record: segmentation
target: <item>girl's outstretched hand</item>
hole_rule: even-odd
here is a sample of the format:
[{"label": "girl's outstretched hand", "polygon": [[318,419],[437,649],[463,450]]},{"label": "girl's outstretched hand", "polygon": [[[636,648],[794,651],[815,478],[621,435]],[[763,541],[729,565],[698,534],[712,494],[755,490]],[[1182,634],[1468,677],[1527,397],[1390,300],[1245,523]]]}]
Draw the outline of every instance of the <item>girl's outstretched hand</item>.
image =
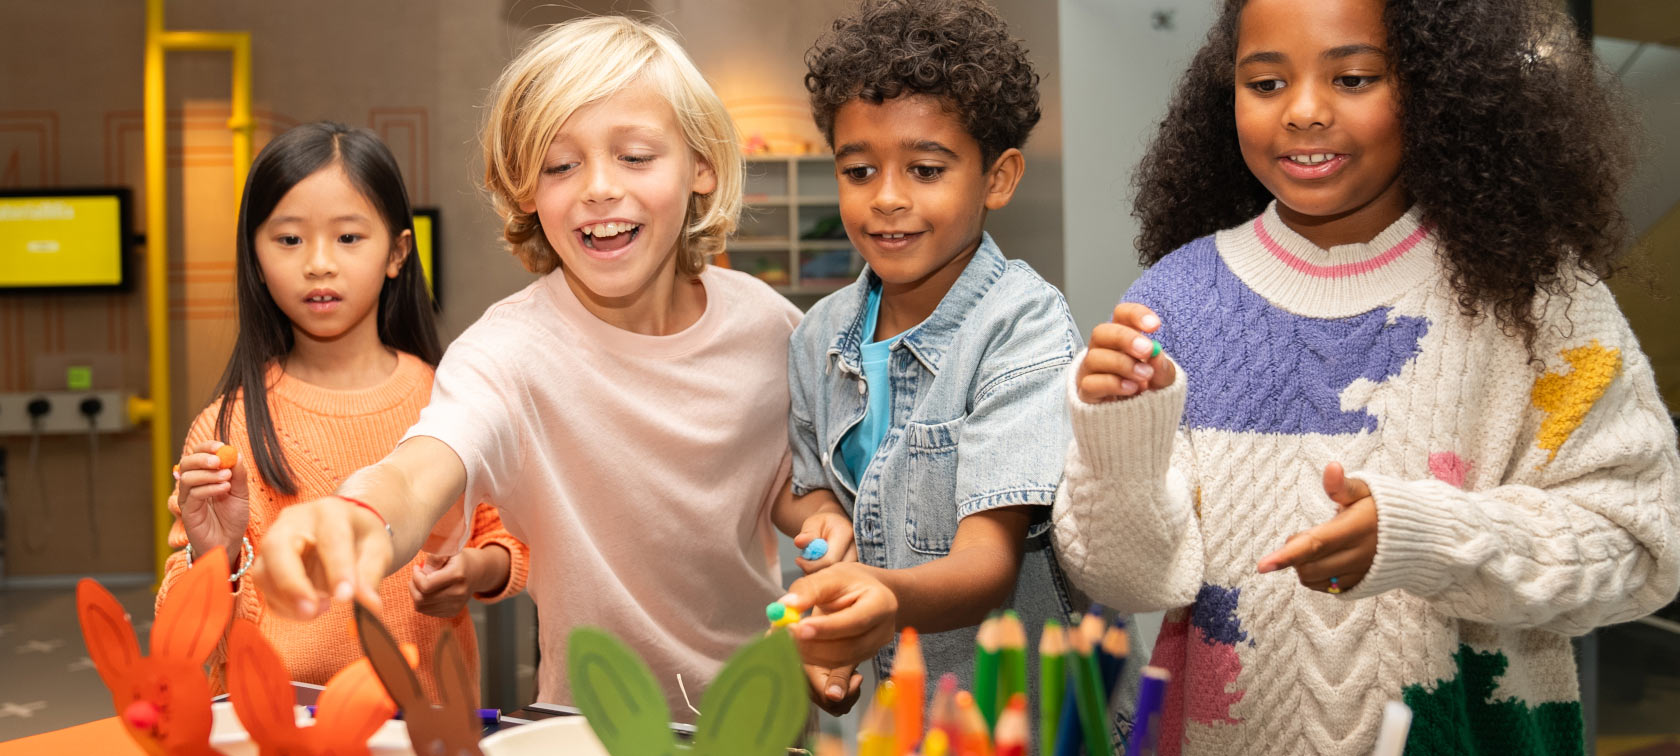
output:
[{"label": "girl's outstretched hand", "polygon": [[1359,583],[1371,568],[1376,554],[1378,539],[1376,504],[1369,488],[1363,481],[1346,478],[1342,465],[1333,461],[1324,469],[1323,486],[1326,494],[1339,505],[1339,512],[1328,522],[1289,537],[1283,547],[1259,560],[1258,571],[1262,574],[1294,566],[1300,583],[1309,589],[1338,593],[1352,588]]},{"label": "girl's outstretched hand", "polygon": [[1146,335],[1160,329],[1161,321],[1149,308],[1140,304],[1123,302],[1115,308],[1111,322],[1097,326],[1092,332],[1087,353],[1079,365],[1076,380],[1078,395],[1082,401],[1093,404],[1131,397],[1147,390],[1164,388],[1172,384],[1176,372],[1172,362],[1160,351],[1158,343]]},{"label": "girl's outstretched hand", "polygon": [[[231,570],[238,570],[238,560],[242,559],[242,542],[249,520],[249,507],[245,460],[234,448],[216,440],[209,440],[199,444],[181,458],[176,468],[177,478],[176,502],[183,527],[195,554],[204,554],[218,546],[225,547]],[[233,459],[231,466],[225,466],[224,457]]]},{"label": "girl's outstretched hand", "polygon": [[896,594],[876,576],[876,569],[856,562],[840,562],[794,581],[781,601],[783,605],[805,612],[807,616],[790,628],[806,664],[829,669],[853,666],[872,656],[891,641],[895,633],[898,602]]},{"label": "girl's outstretched hand", "polygon": [[268,607],[291,619],[310,620],[325,612],[332,601],[346,601],[354,598],[376,612],[380,610],[379,583],[388,572],[393,555],[392,540],[379,516],[342,498],[333,496],[293,506],[284,509],[262,540],[253,574],[258,588],[266,598]]}]

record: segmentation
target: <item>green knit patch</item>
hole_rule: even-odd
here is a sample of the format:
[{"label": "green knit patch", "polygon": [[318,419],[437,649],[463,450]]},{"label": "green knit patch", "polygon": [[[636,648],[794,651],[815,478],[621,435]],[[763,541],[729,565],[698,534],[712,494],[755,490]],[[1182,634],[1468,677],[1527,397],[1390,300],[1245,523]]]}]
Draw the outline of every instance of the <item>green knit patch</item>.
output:
[{"label": "green knit patch", "polygon": [[1403,689],[1403,702],[1413,709],[1413,721],[1405,753],[1409,756],[1451,754],[1467,756],[1485,754],[1516,754],[1579,755],[1584,753],[1583,719],[1579,702],[1552,702],[1533,707],[1514,697],[1503,700],[1491,700],[1498,680],[1510,664],[1503,652],[1479,652],[1462,643],[1454,657],[1459,674],[1454,679],[1437,681],[1431,690],[1420,684]]}]

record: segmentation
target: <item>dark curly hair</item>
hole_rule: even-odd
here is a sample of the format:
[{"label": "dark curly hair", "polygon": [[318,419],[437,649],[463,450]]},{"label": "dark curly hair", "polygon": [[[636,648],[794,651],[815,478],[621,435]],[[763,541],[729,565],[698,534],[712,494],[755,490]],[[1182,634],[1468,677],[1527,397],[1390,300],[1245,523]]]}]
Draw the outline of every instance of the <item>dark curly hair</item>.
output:
[{"label": "dark curly hair", "polygon": [[866,0],[852,13],[836,20],[830,31],[807,52],[805,84],[811,95],[814,120],[832,149],[834,117],[841,106],[857,98],[877,104],[902,95],[923,94],[944,98],[948,110],[960,116],[968,133],[978,142],[986,165],[1008,149],[1021,147],[1040,118],[1038,78],[1021,43],[1010,35],[1002,18],[988,5],[978,0]]},{"label": "dark curly hair", "polygon": [[[1609,277],[1626,232],[1626,220],[1617,204],[1624,177],[1631,171],[1633,127],[1619,94],[1601,81],[1599,64],[1566,17],[1545,0],[1387,0],[1383,18],[1401,103],[1403,152],[1400,182],[1422,208],[1424,222],[1434,224],[1461,310],[1475,317],[1488,312],[1531,347],[1536,334],[1535,301],[1540,294],[1557,292],[1569,279]],[[1273,197],[1247,169],[1239,149],[1234,116],[1234,62],[1239,15],[1246,0],[1226,0],[1223,11],[1192,61],[1134,178],[1134,214],[1142,223],[1137,242],[1141,262],[1148,266],[1189,241],[1258,216]]]}]

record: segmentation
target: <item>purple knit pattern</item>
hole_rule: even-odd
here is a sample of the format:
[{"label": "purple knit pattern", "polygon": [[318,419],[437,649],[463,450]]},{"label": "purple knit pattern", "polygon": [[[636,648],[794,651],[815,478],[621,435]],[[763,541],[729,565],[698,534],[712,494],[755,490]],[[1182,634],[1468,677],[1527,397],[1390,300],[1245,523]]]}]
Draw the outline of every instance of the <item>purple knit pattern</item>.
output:
[{"label": "purple knit pattern", "polygon": [[1379,420],[1363,408],[1343,412],[1339,395],[1359,377],[1378,383],[1393,377],[1420,352],[1420,341],[1431,326],[1427,318],[1400,316],[1390,319],[1391,308],[1383,307],[1345,318],[1310,318],[1280,309],[1247,287],[1219,258],[1212,235],[1177,249],[1143,274],[1124,298],[1147,305],[1160,316],[1163,324],[1156,337],[1188,375],[1188,394],[1183,423],[1187,428],[1286,434],[1352,434],[1375,431]]},{"label": "purple knit pattern", "polygon": [[1240,597],[1240,589],[1208,584],[1204,584],[1200,589],[1193,605],[1190,621],[1193,627],[1202,630],[1204,643],[1212,644],[1217,643],[1233,646],[1245,641],[1252,646],[1253,642],[1242,628],[1237,615],[1238,602]]}]

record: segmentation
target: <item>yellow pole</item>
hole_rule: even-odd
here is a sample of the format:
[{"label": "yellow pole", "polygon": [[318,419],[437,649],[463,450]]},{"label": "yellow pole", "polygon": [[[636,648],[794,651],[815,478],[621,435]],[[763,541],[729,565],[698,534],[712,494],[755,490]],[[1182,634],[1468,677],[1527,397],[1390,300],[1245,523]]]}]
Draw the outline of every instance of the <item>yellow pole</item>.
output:
[{"label": "yellow pole", "polygon": [[160,580],[168,553],[167,534],[172,521],[166,503],[172,489],[171,463],[172,453],[169,354],[167,255],[168,251],[168,208],[166,162],[166,129],[163,30],[163,0],[147,0],[146,52],[144,78],[144,127],[147,206],[147,322],[149,341],[150,408],[154,513],[155,567]]},{"label": "yellow pole", "polygon": [[151,398],[132,401],[128,411],[133,422],[150,420],[153,458],[155,570],[160,580],[170,551],[166,538],[173,519],[166,502],[174,487],[170,471],[175,450],[171,431],[167,257],[168,253],[168,211],[164,77],[165,51],[229,51],[232,55],[232,112],[228,125],[232,133],[235,209],[242,193],[251,158],[254,125],[251,102],[251,42],[249,32],[163,31],[163,0],[146,0],[146,52],[144,78],[144,125],[147,207],[147,322],[150,339],[149,362]]}]

